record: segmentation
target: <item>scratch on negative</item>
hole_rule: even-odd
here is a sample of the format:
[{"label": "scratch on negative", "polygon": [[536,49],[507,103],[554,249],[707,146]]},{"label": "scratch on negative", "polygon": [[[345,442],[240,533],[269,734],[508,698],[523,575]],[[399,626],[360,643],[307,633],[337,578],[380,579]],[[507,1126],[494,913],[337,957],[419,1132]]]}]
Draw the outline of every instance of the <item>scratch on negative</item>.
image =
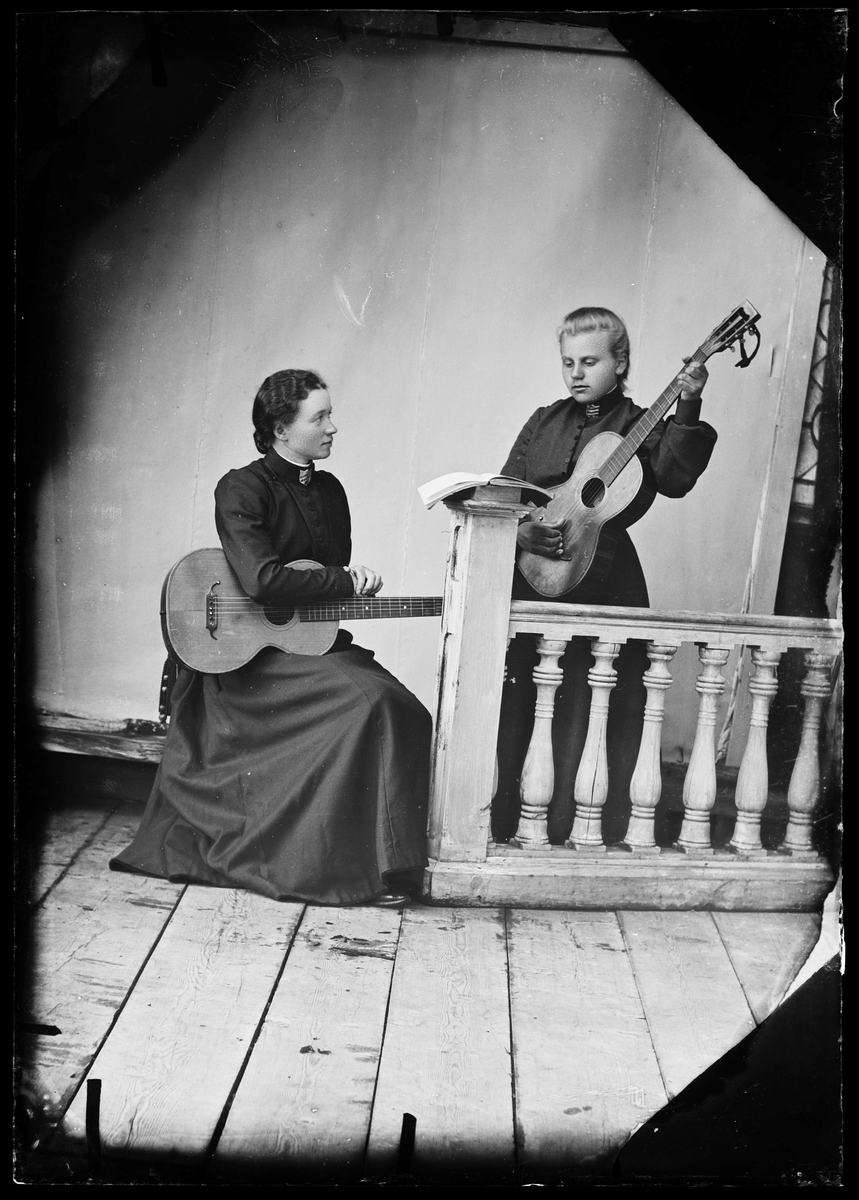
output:
[{"label": "scratch on negative", "polygon": [[343,288],[340,276],[334,275],[334,288],[336,297],[339,305],[345,316],[359,326],[365,326],[364,315],[365,311],[370,295],[373,287],[369,287],[367,295],[361,307],[359,316],[356,316],[348,299]]}]

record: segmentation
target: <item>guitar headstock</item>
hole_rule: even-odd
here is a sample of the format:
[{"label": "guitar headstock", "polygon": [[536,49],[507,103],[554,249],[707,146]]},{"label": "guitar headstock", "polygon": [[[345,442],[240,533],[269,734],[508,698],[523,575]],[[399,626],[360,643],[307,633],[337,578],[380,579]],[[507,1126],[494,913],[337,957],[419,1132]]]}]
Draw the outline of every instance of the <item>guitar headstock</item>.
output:
[{"label": "guitar headstock", "polygon": [[[757,323],[760,319],[760,314],[750,302],[746,301],[731,312],[712,332],[703,344],[699,353],[707,357],[732,347],[739,341],[740,347],[740,360],[736,365],[742,367],[747,366],[755,356],[760,346],[760,334],[757,328]],[[750,356],[746,354],[744,338],[748,334],[754,335],[756,343]]]}]

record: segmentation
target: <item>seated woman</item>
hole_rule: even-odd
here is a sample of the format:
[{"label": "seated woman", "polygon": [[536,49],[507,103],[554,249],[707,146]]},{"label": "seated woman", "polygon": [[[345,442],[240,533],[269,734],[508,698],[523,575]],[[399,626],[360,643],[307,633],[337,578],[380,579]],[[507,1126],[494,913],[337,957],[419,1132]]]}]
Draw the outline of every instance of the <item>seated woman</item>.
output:
[{"label": "seated woman", "polygon": [[[190,882],[248,889],[278,899],[329,905],[372,904],[401,907],[424,865],[431,727],[430,715],[416,698],[341,629],[335,643],[325,655],[300,655],[266,647],[243,667],[223,674],[201,674],[180,668],[172,696],[171,715],[163,756],[141,825],[131,845],[113,860],[110,866]],[[266,379],[253,402],[254,441],[263,457],[224,476],[215,489],[216,524],[224,551],[249,598],[268,606],[373,594],[383,586],[379,574],[361,565],[345,566],[351,558],[350,512],[343,487],[332,474],[314,469],[314,461],[329,457],[335,432],[327,386],[315,372],[284,369]],[[303,558],[321,565],[299,569],[288,564]]]},{"label": "seated woman", "polygon": [[[542,487],[556,487],[570,479],[585,447],[601,432],[626,435],[644,412],[623,390],[630,366],[630,340],[624,321],[609,309],[588,306],[567,314],[558,330],[562,375],[569,395],[533,413],[519,434],[501,471]],[[637,452],[643,466],[643,491],[651,500],[657,494],[677,498],[688,494],[708,464],[718,435],[700,416],[703,389],[708,377],[704,365],[689,360],[677,378],[682,386],[675,415],[658,423]],[[587,675],[593,663],[589,638],[572,638],[560,663],[564,679],[556,694],[553,720],[554,792],[548,812],[548,836],[552,843],[563,843],[572,830],[575,812],[574,787],[587,733],[591,696]],[[617,843],[625,836],[630,810],[629,788],[640,742],[646,696],[642,676],[649,664],[644,643],[631,640],[623,644],[615,664],[618,679],[610,697],[607,736],[609,791],[602,815],[604,840]],[[533,725],[536,691],[532,673],[538,659],[534,637],[518,635],[510,645],[502,703],[498,747],[499,785],[491,810],[494,840],[507,841],[516,832],[520,805],[520,776]],[[613,544],[610,566],[602,573],[591,571],[577,587],[551,600],[563,603],[647,607],[649,600],[645,578],[632,540],[621,522],[601,534],[600,550]],[[563,533],[537,513],[520,523],[517,538],[519,548],[550,559],[563,556]],[[544,600],[516,570],[512,597],[527,600]]]}]

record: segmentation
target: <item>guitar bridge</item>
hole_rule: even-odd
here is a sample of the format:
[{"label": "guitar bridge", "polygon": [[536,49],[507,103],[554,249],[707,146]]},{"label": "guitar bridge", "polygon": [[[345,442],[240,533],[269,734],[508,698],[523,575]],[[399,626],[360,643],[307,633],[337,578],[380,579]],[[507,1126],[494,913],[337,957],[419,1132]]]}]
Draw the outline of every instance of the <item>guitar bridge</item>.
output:
[{"label": "guitar bridge", "polygon": [[211,637],[217,641],[216,631],[218,627],[218,597],[214,589],[220,585],[220,581],[215,581],[207,593],[205,606],[206,614],[206,627]]}]

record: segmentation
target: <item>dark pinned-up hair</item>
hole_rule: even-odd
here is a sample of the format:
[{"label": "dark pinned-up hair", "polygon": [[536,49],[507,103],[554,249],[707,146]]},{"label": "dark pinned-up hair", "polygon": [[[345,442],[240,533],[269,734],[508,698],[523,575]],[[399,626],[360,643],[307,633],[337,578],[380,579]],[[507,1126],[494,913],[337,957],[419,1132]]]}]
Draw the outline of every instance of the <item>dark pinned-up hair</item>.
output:
[{"label": "dark pinned-up hair", "polygon": [[301,402],[314,391],[326,389],[327,385],[317,372],[298,369],[285,369],[268,376],[259,389],[254,400],[252,415],[254,430],[254,442],[259,452],[265,454],[274,443],[274,429],[279,424],[288,427],[295,419]]},{"label": "dark pinned-up hair", "polygon": [[621,381],[626,381],[630,366],[630,340],[624,321],[609,309],[597,307],[582,307],[567,314],[557,332],[559,344],[567,334],[574,335],[587,332],[604,331],[610,334],[610,347],[616,358],[625,357],[626,367],[619,377]]}]

